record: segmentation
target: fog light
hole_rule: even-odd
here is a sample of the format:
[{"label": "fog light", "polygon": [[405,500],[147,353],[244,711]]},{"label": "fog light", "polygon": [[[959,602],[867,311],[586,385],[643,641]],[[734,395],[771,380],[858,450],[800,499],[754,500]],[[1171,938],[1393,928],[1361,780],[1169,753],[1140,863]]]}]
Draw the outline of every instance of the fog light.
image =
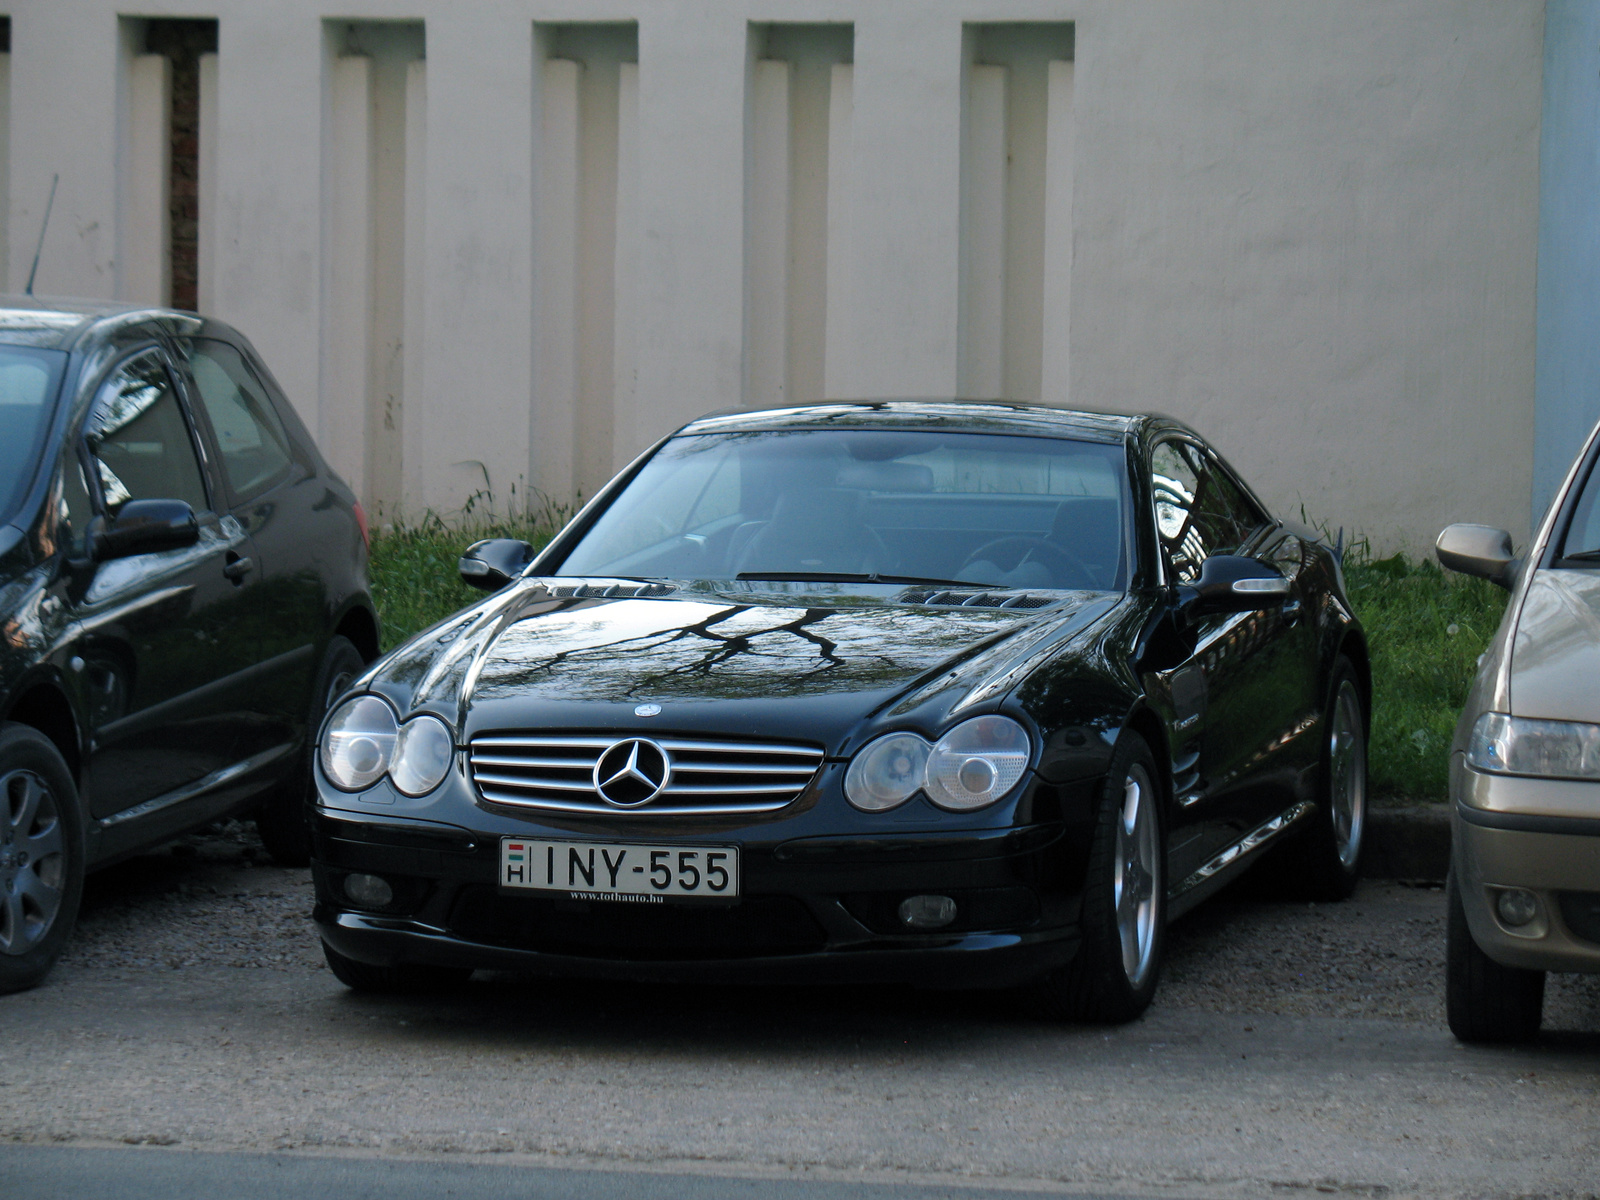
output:
[{"label": "fog light", "polygon": [[370,874],[351,874],[344,880],[344,891],[351,901],[364,908],[384,908],[394,901],[394,893],[390,884],[381,877]]},{"label": "fog light", "polygon": [[898,907],[899,918],[906,925],[915,929],[936,929],[948,925],[955,920],[957,912],[956,902],[951,897],[934,895],[919,895],[906,898]]},{"label": "fog light", "polygon": [[1518,888],[1499,891],[1496,901],[1496,910],[1503,923],[1509,927],[1520,927],[1528,925],[1535,920],[1539,913],[1538,901],[1534,894],[1527,890]]}]

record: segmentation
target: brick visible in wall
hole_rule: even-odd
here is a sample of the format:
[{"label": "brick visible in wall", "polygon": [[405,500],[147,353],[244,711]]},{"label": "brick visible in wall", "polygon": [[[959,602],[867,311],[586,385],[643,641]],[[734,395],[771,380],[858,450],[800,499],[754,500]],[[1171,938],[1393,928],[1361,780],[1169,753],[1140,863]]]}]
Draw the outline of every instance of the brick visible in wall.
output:
[{"label": "brick visible in wall", "polygon": [[217,52],[218,21],[202,19],[149,19],[146,28],[146,52],[166,55],[172,62],[170,129],[171,146],[169,188],[169,206],[172,307],[193,311],[197,308],[199,221],[199,134],[200,104],[199,55]]}]

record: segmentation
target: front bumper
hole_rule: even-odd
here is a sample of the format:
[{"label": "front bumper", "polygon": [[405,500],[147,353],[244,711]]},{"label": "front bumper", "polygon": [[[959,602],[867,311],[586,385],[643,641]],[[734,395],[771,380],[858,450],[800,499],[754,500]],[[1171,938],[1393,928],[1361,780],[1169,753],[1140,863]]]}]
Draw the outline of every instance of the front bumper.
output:
[{"label": "front bumper", "polygon": [[[324,940],[343,956],[376,965],[419,964],[638,981],[776,983],[907,983],[956,988],[1013,987],[1067,962],[1076,951],[1084,838],[1069,835],[1063,823],[860,837],[820,837],[742,842],[742,900],[734,906],[636,905],[509,893],[497,888],[499,834],[323,810],[315,822],[316,923]],[[895,926],[899,899],[924,892],[956,898],[958,918],[949,929],[922,933]],[[356,872],[380,875],[392,883],[397,898],[387,911],[363,910],[344,895],[343,877]]]},{"label": "front bumper", "polygon": [[[1461,755],[1452,760],[1452,867],[1473,939],[1488,956],[1505,966],[1562,972],[1600,972],[1600,783],[1522,778],[1479,773],[1466,766]],[[1508,925],[1495,910],[1499,893],[1508,888],[1525,889],[1535,895],[1539,909],[1533,921],[1519,928]]]}]

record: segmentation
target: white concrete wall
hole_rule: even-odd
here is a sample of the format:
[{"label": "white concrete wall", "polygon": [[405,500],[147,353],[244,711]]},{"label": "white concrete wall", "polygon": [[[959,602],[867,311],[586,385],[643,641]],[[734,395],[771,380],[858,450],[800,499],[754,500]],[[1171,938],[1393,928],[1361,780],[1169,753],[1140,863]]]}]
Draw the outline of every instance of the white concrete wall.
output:
[{"label": "white concrete wall", "polygon": [[[1187,0],[763,0],[349,0],[153,0],[139,14],[218,18],[219,54],[203,112],[202,271],[208,306],[249,333],[336,462],[385,513],[452,512],[485,491],[499,508],[587,493],[638,447],[697,413],[772,398],[998,391],[1112,410],[1159,409],[1187,419],[1215,439],[1274,506],[1415,550],[1460,513],[1526,530],[1531,477],[1543,0]],[[62,180],[39,274],[41,294],[124,295],[161,229],[144,229],[127,181],[149,164],[134,134],[133,58],[116,0],[12,0],[9,286],[21,288],[53,172]],[[346,269],[341,201],[353,179],[343,61],[330,26],[404,20],[425,28],[426,68],[402,63],[368,120],[366,264]],[[1072,26],[1072,58],[1024,63],[972,25],[1030,21]],[[818,60],[765,31],[813,23],[853,25],[849,63]],[[561,42],[563,29],[606,25],[633,38],[627,62]]]}]

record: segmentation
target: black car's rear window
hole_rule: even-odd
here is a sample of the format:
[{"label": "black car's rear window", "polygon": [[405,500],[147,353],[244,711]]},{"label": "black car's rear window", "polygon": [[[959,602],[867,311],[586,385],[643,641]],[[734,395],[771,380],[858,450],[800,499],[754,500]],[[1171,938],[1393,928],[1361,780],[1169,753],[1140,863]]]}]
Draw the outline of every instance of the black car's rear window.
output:
[{"label": "black car's rear window", "polygon": [[894,575],[1007,587],[1117,589],[1124,585],[1127,499],[1125,455],[1121,445],[1039,437],[949,432],[800,430],[692,435],[671,439],[642,469],[559,565],[560,575],[717,579]]},{"label": "black car's rear window", "polygon": [[66,352],[0,344],[0,521],[9,520],[34,476],[67,359]]}]

